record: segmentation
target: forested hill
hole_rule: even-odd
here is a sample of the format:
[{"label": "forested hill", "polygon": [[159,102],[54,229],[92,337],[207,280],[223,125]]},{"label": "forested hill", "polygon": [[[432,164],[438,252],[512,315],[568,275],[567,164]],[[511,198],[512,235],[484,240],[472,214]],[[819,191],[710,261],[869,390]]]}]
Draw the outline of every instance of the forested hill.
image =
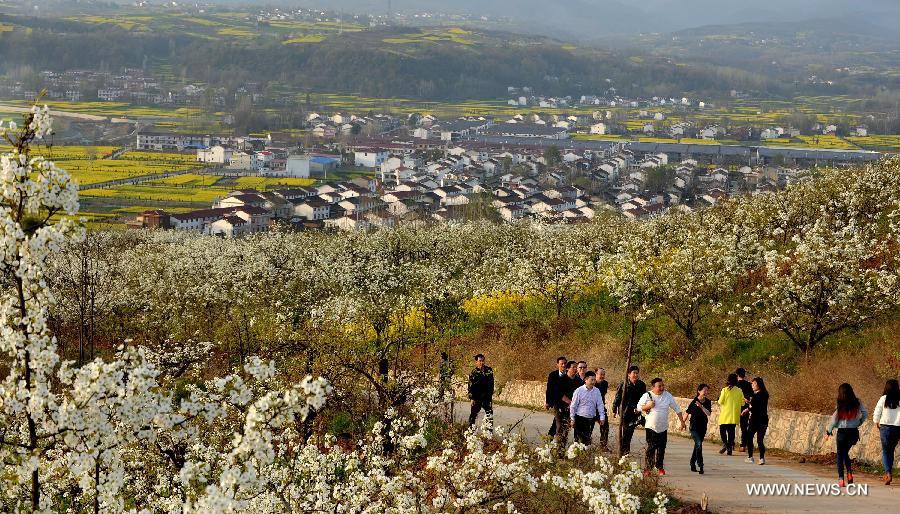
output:
[{"label": "forested hill", "polygon": [[709,95],[732,89],[783,92],[787,87],[757,75],[701,65],[677,65],[662,57],[575,46],[547,38],[447,27],[428,28],[394,27],[371,29],[358,26],[305,27],[244,21],[236,18],[164,15],[149,17],[117,15],[108,17],[86,16],[54,20],[12,16],[0,17],[0,23],[12,28],[0,33],[1,73],[27,67],[35,71],[98,67],[116,72],[125,67],[146,67],[163,64],[177,80],[204,82],[214,86],[236,87],[249,82],[286,85],[311,90],[343,91],[378,97],[404,97],[425,99],[496,98],[506,94],[506,86],[530,86],[542,94],[595,94],[613,86],[622,94],[671,95],[681,91]]}]

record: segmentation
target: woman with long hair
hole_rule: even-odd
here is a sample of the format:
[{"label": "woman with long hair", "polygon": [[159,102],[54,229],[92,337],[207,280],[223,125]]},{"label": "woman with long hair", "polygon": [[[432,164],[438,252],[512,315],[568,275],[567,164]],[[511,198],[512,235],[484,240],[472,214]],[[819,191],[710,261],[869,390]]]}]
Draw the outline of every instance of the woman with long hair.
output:
[{"label": "woman with long hair", "polygon": [[702,444],[707,431],[707,427],[712,408],[711,400],[708,397],[709,388],[707,384],[702,383],[697,386],[697,393],[685,411],[686,416],[690,416],[690,433],[694,443],[692,454],[690,460],[690,470],[704,474],[704,464],[702,452]]},{"label": "woman with long hair", "polygon": [[853,484],[853,478],[849,453],[851,448],[859,441],[859,427],[864,421],[867,415],[867,411],[859,399],[855,394],[851,385],[843,382],[838,389],[836,409],[826,431],[826,441],[837,428],[836,440],[837,464],[839,479],[839,486],[844,487],[846,483]]},{"label": "woman with long hair", "polygon": [[886,486],[891,484],[895,450],[900,439],[900,384],[897,379],[888,379],[885,384],[884,393],[877,402],[873,415],[873,421],[879,429],[882,448],[882,461],[885,473],[883,478]]},{"label": "woman with long hair", "polygon": [[731,455],[734,449],[735,439],[735,427],[739,423],[741,410],[744,400],[743,391],[737,387],[737,375],[733,373],[728,375],[725,386],[720,392],[718,402],[720,407],[720,411],[718,421],[723,446],[718,453]]},{"label": "woman with long hair", "polygon": [[754,435],[757,440],[757,446],[759,453],[759,465],[765,465],[765,449],[764,440],[769,422],[768,411],[769,394],[764,381],[762,377],[756,377],[751,381],[752,393],[747,407],[742,414],[749,415],[748,426],[747,449],[748,453],[747,462],[754,463]]}]

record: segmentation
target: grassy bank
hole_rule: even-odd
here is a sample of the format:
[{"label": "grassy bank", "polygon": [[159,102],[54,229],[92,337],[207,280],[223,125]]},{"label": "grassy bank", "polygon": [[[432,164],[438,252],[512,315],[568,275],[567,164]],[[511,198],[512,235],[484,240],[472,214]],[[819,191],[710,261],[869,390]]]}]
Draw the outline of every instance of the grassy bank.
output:
[{"label": "grassy bank", "polygon": [[[808,361],[785,336],[775,332],[744,338],[728,335],[722,319],[708,319],[701,326],[697,344],[692,346],[672,322],[662,318],[651,319],[640,325],[634,362],[641,366],[645,381],[657,375],[665,378],[673,395],[690,396],[699,382],[710,383],[716,396],[727,374],[739,366],[746,368],[751,376],[764,376],[772,396],[772,407],[826,413],[831,413],[838,384],[850,382],[867,405],[872,406],[880,395],[885,379],[898,376],[900,369],[900,312],[889,317],[869,324],[860,329],[843,332],[825,341]],[[479,352],[486,354],[500,384],[513,379],[544,380],[560,354],[575,360],[586,360],[590,367],[605,367],[611,383],[617,384],[624,373],[626,344],[629,333],[629,322],[622,313],[613,312],[603,299],[587,297],[574,302],[558,319],[551,306],[529,299],[499,303],[495,309],[467,309],[471,316],[453,339],[451,346],[459,373],[468,372],[471,356]]]}]

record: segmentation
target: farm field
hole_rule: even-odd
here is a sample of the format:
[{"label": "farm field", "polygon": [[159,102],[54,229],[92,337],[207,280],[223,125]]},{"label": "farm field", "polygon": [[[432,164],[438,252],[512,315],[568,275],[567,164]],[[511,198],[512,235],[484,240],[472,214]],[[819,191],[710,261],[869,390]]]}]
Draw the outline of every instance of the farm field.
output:
[{"label": "farm field", "polygon": [[[40,103],[48,105],[51,109],[60,111],[115,118],[122,118],[126,117],[133,118],[150,117],[173,118],[186,118],[200,114],[200,109],[189,107],[180,107],[174,108],[134,105],[124,102],[108,102],[104,101],[86,102],[76,102],[57,100],[47,100]],[[22,100],[2,100],[4,104],[21,107],[30,107],[33,102]],[[17,118],[21,118],[21,114],[17,114]]]},{"label": "farm field", "polygon": [[293,20],[289,19],[257,20],[258,13],[242,11],[202,13],[188,16],[178,13],[154,11],[151,16],[143,12],[123,8],[117,10],[117,14],[91,15],[76,15],[65,17],[67,21],[92,26],[111,26],[135,34],[167,34],[175,32],[207,40],[244,42],[248,40],[286,38],[287,40],[309,38],[309,40],[291,42],[317,42],[314,38],[322,38],[326,35],[336,35],[360,32],[367,28],[360,24],[348,21],[341,22],[333,20]]},{"label": "farm field", "polygon": [[[59,166],[69,172],[82,187],[97,183],[126,178],[199,168],[203,165],[194,161],[194,156],[186,154],[155,152],[127,152],[115,159],[107,158],[118,148],[110,146],[52,146],[48,147],[35,147],[35,154],[51,159]],[[0,146],[0,152],[5,152],[11,149],[7,146]]]},{"label": "farm field", "polygon": [[382,38],[382,42],[390,44],[414,44],[444,42],[449,42],[464,45],[470,45],[474,44],[474,40],[466,36],[472,36],[472,32],[459,28],[451,28],[446,30],[425,30],[420,32],[404,34],[397,37]]},{"label": "farm field", "polygon": [[816,135],[812,136],[798,136],[797,139],[803,142],[806,146],[823,149],[858,150],[859,147],[844,139],[834,135]]},{"label": "farm field", "polygon": [[[61,160],[90,160],[106,158],[112,154],[117,148],[112,146],[69,146],[56,145],[48,147],[37,147],[33,148],[33,153],[56,161]],[[0,152],[8,152],[12,148],[7,145],[0,145]]]},{"label": "farm field", "polygon": [[196,153],[178,153],[160,152],[142,151],[128,150],[117,157],[117,160],[139,160],[143,161],[150,160],[160,162],[166,162],[188,164],[197,164]]},{"label": "farm field", "polygon": [[235,188],[214,186],[202,187],[190,187],[161,184],[145,184],[123,185],[106,188],[83,189],[80,193],[82,197],[101,197],[140,200],[147,200],[161,202],[209,204],[233,190]]},{"label": "farm field", "polygon": [[285,187],[308,186],[316,183],[316,179],[306,178],[284,177],[261,177],[246,176],[235,178],[232,183],[234,189],[240,189],[253,188],[263,190],[281,187]]},{"label": "farm field", "polygon": [[252,188],[262,190],[272,189],[282,187],[289,187],[308,186],[316,183],[316,179],[306,178],[284,177],[260,177],[256,176],[224,177],[215,175],[195,174],[185,174],[147,182],[150,185],[170,186],[188,188],[199,188],[206,187],[229,188],[228,190]]},{"label": "farm field", "polygon": [[174,164],[167,162],[140,160],[62,160],[56,159],[57,165],[68,171],[81,186],[125,178],[135,177],[191,169],[197,165],[179,164]]},{"label": "farm field", "polygon": [[863,137],[847,137],[846,139],[852,143],[864,149],[877,151],[900,152],[900,135],[871,135]]}]

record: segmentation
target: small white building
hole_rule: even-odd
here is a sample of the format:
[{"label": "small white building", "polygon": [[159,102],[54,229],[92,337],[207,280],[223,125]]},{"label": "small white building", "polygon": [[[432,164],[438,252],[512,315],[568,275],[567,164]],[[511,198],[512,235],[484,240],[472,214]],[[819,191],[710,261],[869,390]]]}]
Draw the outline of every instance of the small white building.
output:
[{"label": "small white building", "polygon": [[230,238],[239,237],[250,233],[250,223],[237,215],[229,215],[213,222],[209,226],[209,233],[212,235],[219,235]]},{"label": "small white building", "polygon": [[326,202],[317,198],[312,198],[295,204],[293,210],[293,215],[308,220],[324,220],[330,218],[330,205]]},{"label": "small white building", "polygon": [[244,152],[233,152],[228,162],[228,167],[232,169],[245,170],[251,169],[252,162],[252,158],[251,154]]},{"label": "small white building", "polygon": [[310,178],[310,156],[306,154],[300,155],[289,155],[286,161],[285,175],[289,177],[302,178]]},{"label": "small white building", "polygon": [[388,156],[389,154],[386,150],[380,149],[366,149],[354,151],[354,156],[355,164],[358,166],[370,168],[376,168],[380,166]]},{"label": "small white building", "polygon": [[591,125],[590,130],[590,134],[601,135],[605,135],[607,132],[607,127],[605,123],[600,122],[595,124]]},{"label": "small white building", "polygon": [[230,162],[232,157],[233,151],[220,145],[216,145],[208,149],[197,149],[197,162],[216,164],[226,164]]}]

